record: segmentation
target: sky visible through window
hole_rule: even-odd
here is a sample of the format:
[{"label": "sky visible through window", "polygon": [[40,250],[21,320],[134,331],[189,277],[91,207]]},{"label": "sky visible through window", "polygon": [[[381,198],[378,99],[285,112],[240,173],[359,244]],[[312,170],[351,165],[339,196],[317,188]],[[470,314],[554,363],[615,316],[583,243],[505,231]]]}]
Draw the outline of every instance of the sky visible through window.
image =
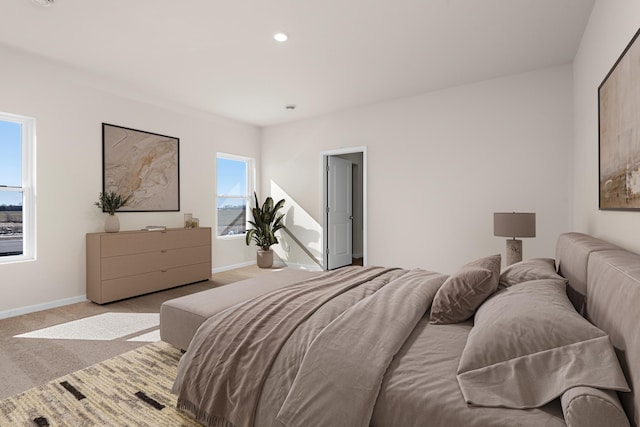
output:
[{"label": "sky visible through window", "polygon": [[218,180],[217,185],[217,192],[219,196],[233,196],[233,198],[224,197],[220,197],[218,203],[218,208],[233,206],[244,205],[244,200],[239,198],[247,197],[247,172],[246,174],[247,162],[229,159],[219,157],[217,160],[217,176]]},{"label": "sky visible through window", "polygon": [[246,233],[247,185],[248,169],[250,162],[240,159],[232,159],[220,156],[217,159],[217,236],[223,236],[242,235]]},{"label": "sky visible through window", "polygon": [[[21,138],[21,134],[22,128],[21,124],[0,120],[0,185],[21,187],[22,183]],[[0,205],[22,205],[21,193],[10,191],[0,191]]]}]

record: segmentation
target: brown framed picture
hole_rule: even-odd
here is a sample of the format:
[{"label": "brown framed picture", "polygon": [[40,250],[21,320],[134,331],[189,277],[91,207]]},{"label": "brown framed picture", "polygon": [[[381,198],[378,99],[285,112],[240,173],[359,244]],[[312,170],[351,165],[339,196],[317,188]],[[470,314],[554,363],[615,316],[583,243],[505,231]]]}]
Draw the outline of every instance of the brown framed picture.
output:
[{"label": "brown framed picture", "polygon": [[117,211],[122,212],[180,211],[179,152],[179,138],[103,123],[102,128],[103,154],[103,192],[114,191],[124,196],[131,195],[129,203]]},{"label": "brown framed picture", "polygon": [[598,88],[599,126],[599,210],[640,210],[640,45],[637,41],[639,30],[632,39]]}]

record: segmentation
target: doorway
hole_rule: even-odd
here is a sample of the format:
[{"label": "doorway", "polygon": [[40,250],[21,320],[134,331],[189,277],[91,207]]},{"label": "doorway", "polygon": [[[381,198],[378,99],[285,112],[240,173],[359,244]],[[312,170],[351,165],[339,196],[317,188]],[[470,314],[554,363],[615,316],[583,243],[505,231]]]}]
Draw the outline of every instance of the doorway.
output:
[{"label": "doorway", "polygon": [[367,238],[366,234],[367,214],[366,204],[367,184],[367,165],[366,147],[356,147],[322,152],[323,200],[323,266],[326,271],[352,264],[367,265]]}]

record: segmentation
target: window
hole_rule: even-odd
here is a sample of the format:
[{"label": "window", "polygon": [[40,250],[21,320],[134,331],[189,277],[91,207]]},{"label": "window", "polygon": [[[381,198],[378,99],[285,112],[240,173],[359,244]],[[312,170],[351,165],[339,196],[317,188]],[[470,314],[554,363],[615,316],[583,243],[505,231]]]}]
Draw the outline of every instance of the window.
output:
[{"label": "window", "polygon": [[34,181],[35,119],[0,112],[0,263],[30,259],[35,259],[35,200]]},{"label": "window", "polygon": [[254,163],[253,159],[218,153],[217,158],[217,236],[224,236],[245,235],[248,217],[254,185]]}]

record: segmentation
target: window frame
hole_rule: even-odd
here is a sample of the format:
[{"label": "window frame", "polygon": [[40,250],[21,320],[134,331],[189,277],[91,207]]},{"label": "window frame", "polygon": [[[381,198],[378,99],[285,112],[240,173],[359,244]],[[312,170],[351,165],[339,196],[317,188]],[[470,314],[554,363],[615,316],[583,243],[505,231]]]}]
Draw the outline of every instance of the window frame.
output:
[{"label": "window frame", "polygon": [[215,210],[216,214],[215,225],[215,234],[217,239],[224,240],[245,239],[246,232],[241,234],[225,235],[219,235],[218,230],[219,226],[218,221],[218,200],[221,198],[230,198],[234,197],[218,193],[218,174],[217,163],[218,159],[222,159],[243,162],[246,164],[246,190],[247,194],[245,198],[246,202],[245,217],[245,228],[248,229],[250,216],[250,212],[253,195],[256,187],[255,177],[256,175],[254,158],[221,152],[216,152],[216,191]]},{"label": "window frame", "polygon": [[21,177],[21,187],[4,187],[1,191],[14,191],[23,193],[22,204],[23,244],[23,253],[20,255],[10,255],[0,257],[0,264],[6,264],[16,262],[31,261],[36,260],[36,180],[35,172],[36,138],[36,119],[31,117],[24,116],[8,113],[0,112],[0,121],[16,123],[21,125],[21,160],[22,164]]}]

